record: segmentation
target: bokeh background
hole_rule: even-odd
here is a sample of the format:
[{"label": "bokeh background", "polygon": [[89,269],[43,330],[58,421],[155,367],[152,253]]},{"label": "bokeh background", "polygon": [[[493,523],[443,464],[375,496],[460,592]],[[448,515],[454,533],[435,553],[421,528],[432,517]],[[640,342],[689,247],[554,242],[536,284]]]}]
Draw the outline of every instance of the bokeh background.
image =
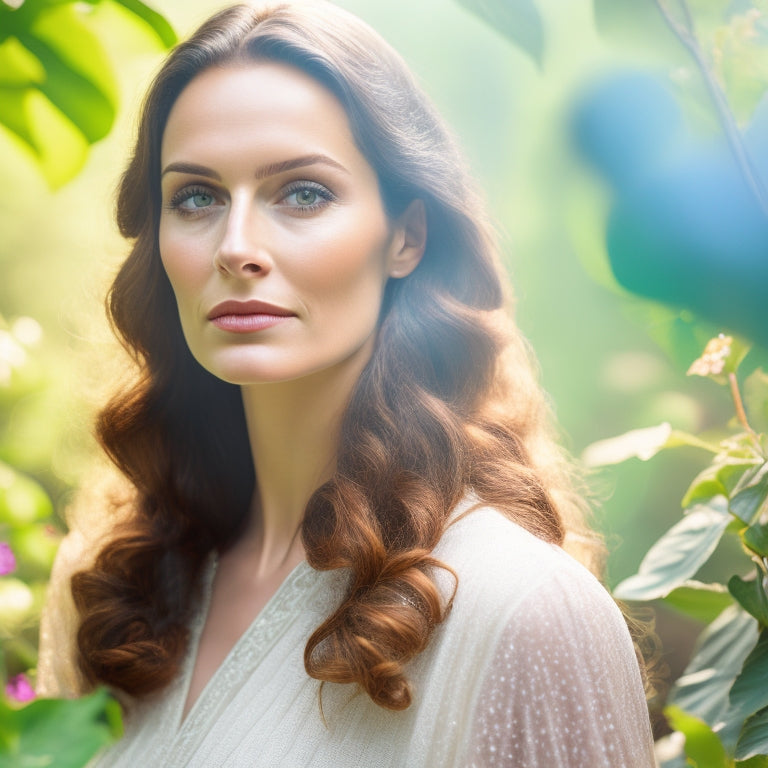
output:
[{"label": "bokeh background", "polygon": [[[611,272],[605,232],[622,191],[619,177],[634,148],[644,147],[640,162],[675,177],[680,171],[669,141],[697,168],[722,155],[724,139],[717,111],[692,55],[670,30],[653,0],[540,0],[535,4],[543,20],[542,55],[535,56],[454,0],[342,0],[338,3],[364,18],[401,52],[460,139],[496,222],[515,291],[517,321],[533,345],[568,448],[578,456],[594,441],[666,421],[678,428],[699,434],[726,422],[733,409],[726,392],[685,372],[708,338],[722,329],[703,312],[657,303],[622,289]],[[129,22],[125,10],[105,1],[88,9],[88,22],[103,41],[116,79],[119,108],[113,132],[90,148],[62,131],[73,167],[83,163],[80,174],[52,190],[33,154],[0,126],[0,314],[8,325],[23,316],[39,323],[19,326],[26,343],[3,353],[17,362],[6,365],[6,387],[0,387],[0,459],[35,479],[53,499],[56,529],[64,531],[63,514],[92,462],[91,418],[110,376],[116,351],[104,318],[103,295],[126,250],[112,221],[115,186],[130,151],[138,103],[164,52],[149,30]],[[605,533],[609,550],[607,581],[612,585],[634,572],[649,546],[680,516],[680,501],[692,477],[709,459],[692,448],[681,448],[662,462],[633,460],[591,474],[596,526]],[[766,50],[768,6],[765,2],[690,1],[699,34],[739,129],[747,129],[768,83]],[[166,16],[182,38],[219,5],[208,0],[154,0],[153,7]],[[684,662],[699,626],[659,610],[659,625],[672,669]],[[759,346],[749,354],[747,370],[766,362]],[[718,581],[721,558],[715,557],[705,576]],[[669,183],[670,194],[689,195],[683,187]]]}]

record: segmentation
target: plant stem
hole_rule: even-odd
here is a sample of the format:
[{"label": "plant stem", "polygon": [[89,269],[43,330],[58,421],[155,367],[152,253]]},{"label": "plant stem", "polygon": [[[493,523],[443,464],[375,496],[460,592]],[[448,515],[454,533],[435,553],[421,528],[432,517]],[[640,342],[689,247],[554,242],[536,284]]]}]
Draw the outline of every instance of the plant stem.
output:
[{"label": "plant stem", "polygon": [[760,176],[757,172],[744,144],[742,135],[737,125],[724,92],[710,68],[695,33],[692,15],[686,0],[677,0],[685,17],[685,27],[673,17],[664,0],[654,0],[666,24],[692,56],[704,80],[705,85],[715,105],[718,116],[738,165],[747,184],[751,190],[763,212],[768,216],[768,194]]},{"label": "plant stem", "polygon": [[737,378],[735,372],[729,372],[728,377],[729,383],[738,421],[749,435],[759,450],[761,447],[757,435],[748,423],[747,417],[739,390]]}]

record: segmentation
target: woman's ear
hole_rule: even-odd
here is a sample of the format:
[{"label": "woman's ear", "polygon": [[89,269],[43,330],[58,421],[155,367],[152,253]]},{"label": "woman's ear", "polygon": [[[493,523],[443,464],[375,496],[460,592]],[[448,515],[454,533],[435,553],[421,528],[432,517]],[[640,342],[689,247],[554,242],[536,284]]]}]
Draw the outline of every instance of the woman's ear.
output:
[{"label": "woman's ear", "polygon": [[393,245],[389,261],[389,276],[395,278],[402,278],[410,274],[418,265],[424,253],[427,240],[427,221],[425,205],[421,199],[414,199],[394,223]]}]

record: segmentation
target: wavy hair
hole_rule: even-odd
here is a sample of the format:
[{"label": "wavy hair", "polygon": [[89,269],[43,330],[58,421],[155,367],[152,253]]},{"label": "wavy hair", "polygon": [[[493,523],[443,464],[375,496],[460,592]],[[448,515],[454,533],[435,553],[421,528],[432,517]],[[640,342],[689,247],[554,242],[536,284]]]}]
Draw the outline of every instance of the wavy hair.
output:
[{"label": "wavy hair", "polygon": [[387,284],[374,353],[354,389],[342,422],[335,474],[308,501],[301,529],[307,560],[316,570],[347,568],[351,578],[345,599],[308,639],[304,655],[307,674],[323,681],[358,683],[378,705],[399,711],[412,701],[404,665],[424,648],[448,607],[433,578],[438,563],[431,555],[455,506],[469,490],[541,538],[564,545],[593,566],[600,542],[585,526],[583,505],[573,488],[569,465],[552,435],[550,414],[525,343],[507,314],[508,297],[494,238],[455,143],[399,56],[361,20],[331,5],[287,3],[264,6],[238,5],[218,13],[171,53],[150,89],[142,112],[135,151],[119,188],[117,217],[121,233],[134,243],[108,294],[108,310],[114,329],[137,364],[138,378],[109,402],[97,418],[97,433],[104,450],[136,490],[131,514],[100,551],[92,567],[73,576],[72,591],[80,616],[78,643],[81,669],[89,683],[104,682],[137,697],[163,687],[177,675],[188,641],[188,627],[209,554],[228,550],[243,529],[256,482],[239,388],[210,376],[192,357],[184,341],[172,290],[159,258],[160,147],[166,121],[177,96],[196,75],[209,68],[271,59],[299,68],[330,90],[345,108],[357,144],[377,174],[386,212],[395,217],[415,198],[425,202],[429,235],[423,259],[411,276]]}]

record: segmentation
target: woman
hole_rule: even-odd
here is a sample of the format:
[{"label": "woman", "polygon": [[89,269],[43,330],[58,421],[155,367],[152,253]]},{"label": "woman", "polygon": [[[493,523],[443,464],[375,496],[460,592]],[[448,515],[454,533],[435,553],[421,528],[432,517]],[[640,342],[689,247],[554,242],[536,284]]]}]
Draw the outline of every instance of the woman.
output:
[{"label": "woman", "polygon": [[[96,764],[107,766],[606,766],[653,766],[652,747],[638,666],[622,616],[598,582],[559,545],[590,562],[596,546],[547,425],[548,414],[522,340],[503,311],[504,294],[493,241],[454,145],[399,57],[362,22],[329,4],[280,3],[269,7],[236,6],[215,16],[171,54],[148,93],[135,152],[120,186],[117,221],[134,246],[110,290],[109,309],[115,328],[134,357],[140,374],[100,415],[97,434],[132,489],[98,548],[74,534],[57,561],[51,609],[44,627],[41,679],[47,694],[107,683],[126,701],[126,736]],[[48,651],[66,629],[66,585],[73,570],[79,680]],[[95,561],[84,569],[83,552],[97,550]]]}]

